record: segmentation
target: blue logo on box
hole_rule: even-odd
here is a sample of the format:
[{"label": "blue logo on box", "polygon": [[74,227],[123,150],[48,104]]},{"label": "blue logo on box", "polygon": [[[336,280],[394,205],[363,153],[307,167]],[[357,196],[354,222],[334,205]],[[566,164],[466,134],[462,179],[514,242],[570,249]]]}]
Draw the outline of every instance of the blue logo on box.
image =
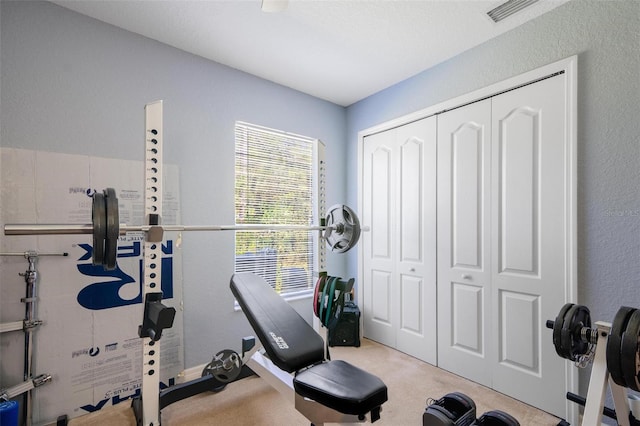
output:
[{"label": "blue logo on box", "polygon": [[[123,299],[119,294],[121,288],[125,285],[136,282],[135,278],[121,270],[118,265],[114,270],[107,271],[100,265],[93,265],[91,261],[93,247],[89,244],[77,244],[86,251],[78,260],[77,268],[82,275],[97,277],[101,280],[88,285],[79,292],[77,298],[79,304],[87,309],[94,310],[100,310],[142,303],[143,270],[144,264],[142,258],[138,261],[138,273],[139,293],[132,299]],[[163,299],[173,298],[173,241],[169,240],[161,246],[163,256],[161,263],[161,290],[163,294]],[[142,253],[142,242],[134,241],[129,245],[119,245],[117,258],[133,257],[141,257]],[[88,263],[80,263],[88,261]]]}]

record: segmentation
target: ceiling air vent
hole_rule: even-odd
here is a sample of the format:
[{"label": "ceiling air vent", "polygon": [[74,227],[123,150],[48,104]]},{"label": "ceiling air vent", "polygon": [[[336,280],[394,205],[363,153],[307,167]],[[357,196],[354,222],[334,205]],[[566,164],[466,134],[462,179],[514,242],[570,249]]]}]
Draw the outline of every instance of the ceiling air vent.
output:
[{"label": "ceiling air vent", "polygon": [[508,17],[529,6],[538,1],[539,0],[509,0],[486,13],[496,23]]}]

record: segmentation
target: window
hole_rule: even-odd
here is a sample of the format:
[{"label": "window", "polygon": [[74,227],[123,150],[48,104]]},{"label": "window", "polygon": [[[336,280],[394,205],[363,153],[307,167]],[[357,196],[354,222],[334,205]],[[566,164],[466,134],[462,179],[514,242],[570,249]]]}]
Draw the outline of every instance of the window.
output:
[{"label": "window", "polygon": [[[235,131],[236,150],[235,155],[235,221],[237,225],[248,224],[268,224],[309,225],[313,224],[315,201],[314,180],[316,162],[314,156],[317,140],[240,122],[236,122]],[[237,231],[235,239],[235,272],[252,272],[263,277],[281,295],[290,298],[312,294],[315,239],[311,231]]]}]

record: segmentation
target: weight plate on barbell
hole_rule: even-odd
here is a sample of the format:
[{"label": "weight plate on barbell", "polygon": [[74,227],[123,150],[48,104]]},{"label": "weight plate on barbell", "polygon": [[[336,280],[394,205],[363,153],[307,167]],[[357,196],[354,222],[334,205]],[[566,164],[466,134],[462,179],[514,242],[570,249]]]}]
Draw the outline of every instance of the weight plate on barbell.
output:
[{"label": "weight plate on barbell", "polygon": [[622,306],[617,312],[614,318],[608,339],[606,350],[607,368],[613,381],[620,386],[626,387],[621,360],[621,347],[623,334],[627,326],[629,320],[636,308]]},{"label": "weight plate on barbell", "polygon": [[567,303],[560,309],[559,313],[554,322],[552,338],[554,346],[558,355],[562,358],[568,359],[568,353],[562,345],[562,340],[561,336],[562,330],[564,323],[564,318],[569,309],[575,305],[572,303]]},{"label": "weight plate on barbell", "polygon": [[622,337],[620,354],[622,371],[625,381],[627,387],[635,391],[640,391],[640,381],[638,376],[640,364],[639,353],[640,325],[640,310],[635,310],[631,315],[628,322]]},{"label": "weight plate on barbell", "polygon": [[103,264],[104,258],[104,247],[106,235],[106,209],[104,195],[99,192],[93,194],[92,205],[93,246],[92,257],[92,261],[93,265],[99,265]]},{"label": "weight plate on barbell", "polygon": [[590,311],[586,306],[580,305],[575,305],[569,308],[565,315],[561,333],[561,344],[567,355],[568,360],[577,361],[579,356],[587,353],[589,349],[589,343],[584,341],[581,337],[581,331],[583,327],[591,328]]},{"label": "weight plate on barbell", "polygon": [[106,188],[104,191],[106,210],[106,233],[104,253],[104,260],[103,264],[107,270],[112,270],[116,268],[117,248],[117,244],[119,236],[119,221],[118,202],[115,189],[111,188]]},{"label": "weight plate on barbell", "polygon": [[327,213],[326,218],[326,224],[327,228],[325,232],[324,237],[331,250],[339,253],[343,253],[355,246],[359,238],[361,230],[360,224],[357,216],[354,211],[345,205],[338,204],[331,207]]}]

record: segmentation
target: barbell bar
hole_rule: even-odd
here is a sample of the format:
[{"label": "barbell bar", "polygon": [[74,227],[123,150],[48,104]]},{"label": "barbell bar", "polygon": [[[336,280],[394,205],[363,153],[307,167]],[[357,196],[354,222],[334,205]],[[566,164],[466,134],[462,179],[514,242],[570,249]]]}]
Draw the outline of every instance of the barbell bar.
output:
[{"label": "barbell bar", "polygon": [[120,235],[124,235],[129,232],[159,232],[161,236],[164,231],[275,231],[324,231],[323,237],[332,251],[339,253],[343,253],[349,250],[357,243],[362,229],[358,218],[354,211],[344,204],[336,204],[329,209],[324,219],[324,225],[249,224],[235,225],[128,225],[119,223],[118,203],[115,190],[110,187],[101,192],[96,191],[92,197],[92,224],[4,224],[4,235],[58,235],[91,234],[93,238],[93,247],[92,256],[94,265],[102,264],[107,269],[114,269],[116,265],[117,239]]},{"label": "barbell bar", "polygon": [[[133,225],[119,224],[119,235],[124,235],[130,232],[147,232],[159,226],[165,231],[278,231],[324,231],[335,226],[309,225],[256,224],[230,225],[160,225],[156,226],[150,225]],[[93,234],[93,224],[4,224],[4,235],[61,235],[84,234]]]}]

